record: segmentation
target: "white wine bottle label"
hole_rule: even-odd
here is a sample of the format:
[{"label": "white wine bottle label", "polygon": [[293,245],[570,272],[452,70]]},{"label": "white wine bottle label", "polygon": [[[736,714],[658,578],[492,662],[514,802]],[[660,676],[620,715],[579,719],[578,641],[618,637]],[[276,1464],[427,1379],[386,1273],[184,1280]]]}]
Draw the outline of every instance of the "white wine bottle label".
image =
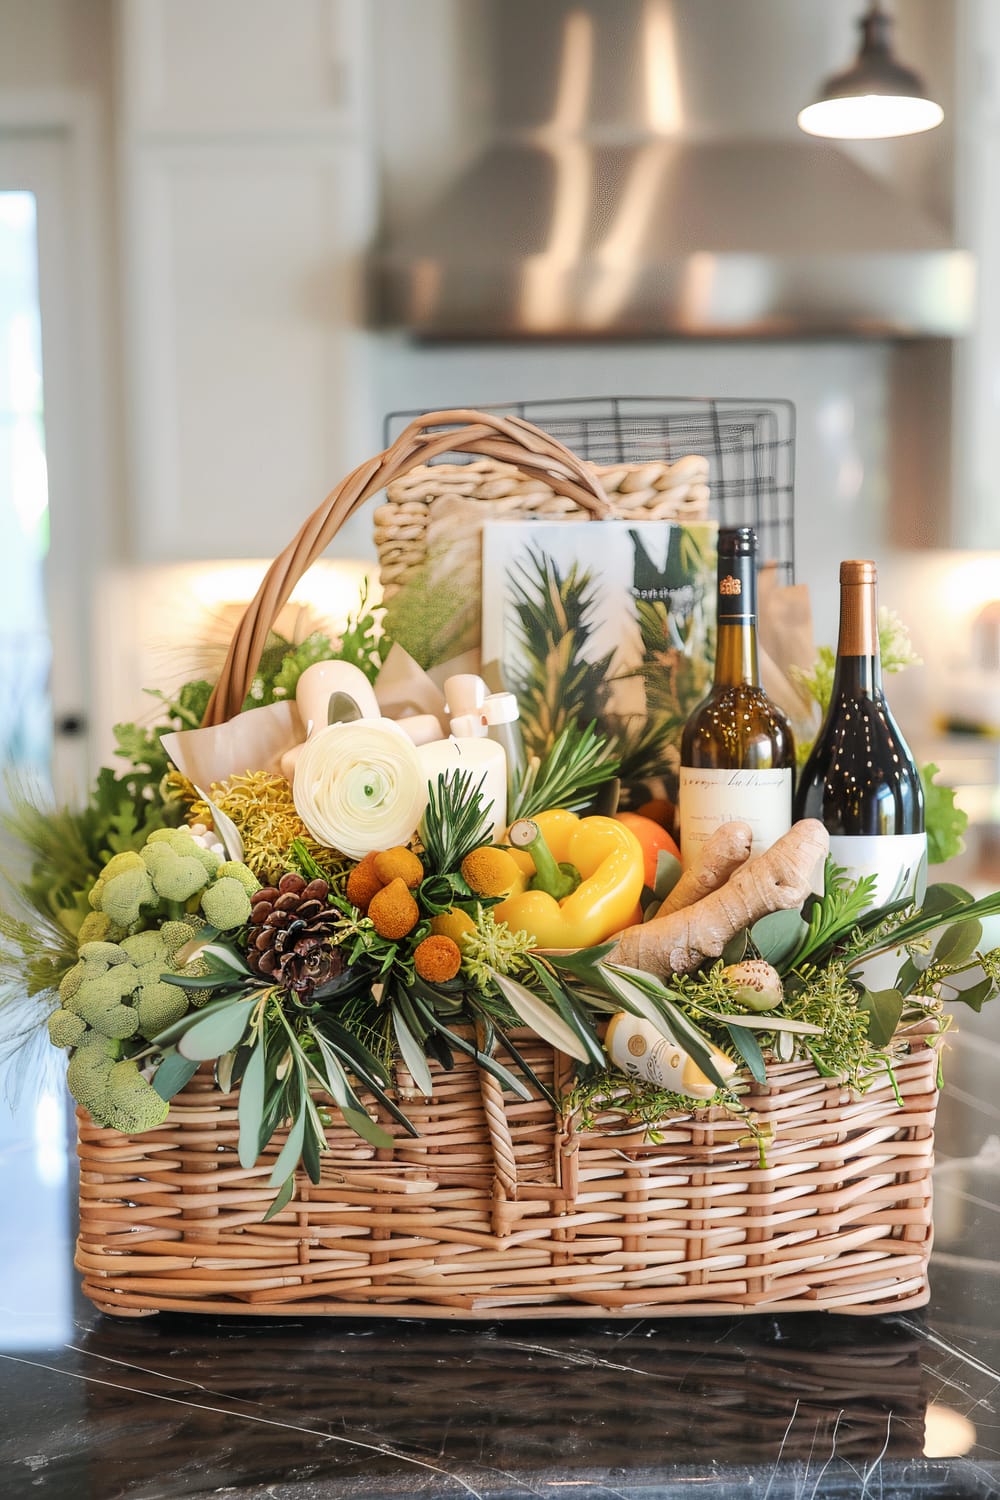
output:
[{"label": "white wine bottle label", "polygon": [[925,832],[920,834],[867,836],[830,835],[830,856],[835,864],[846,870],[851,881],[870,876],[875,876],[875,888],[867,909],[904,899],[922,901],[927,881],[927,841]]},{"label": "white wine bottle label", "polygon": [[679,785],[680,831],[683,863],[688,866],[695,861],[700,847],[723,822],[742,821],[749,825],[753,833],[752,856],[760,855],[790,829],[792,814],[792,769],[714,769],[681,767]]},{"label": "white wine bottle label", "polygon": [[[626,1075],[646,1081],[664,1089],[702,1099],[712,1098],[717,1088],[680,1044],[668,1038],[651,1023],[622,1011],[615,1014],[608,1026],[605,1042],[606,1049],[613,1063]],[[713,1047],[713,1057],[723,1077],[729,1078],[736,1070],[735,1064],[724,1054]]]}]

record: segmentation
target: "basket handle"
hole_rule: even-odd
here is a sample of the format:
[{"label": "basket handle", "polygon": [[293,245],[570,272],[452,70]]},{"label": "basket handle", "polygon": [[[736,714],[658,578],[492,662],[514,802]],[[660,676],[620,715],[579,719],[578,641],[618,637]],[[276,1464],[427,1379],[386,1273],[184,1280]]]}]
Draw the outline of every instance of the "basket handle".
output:
[{"label": "basket handle", "polygon": [[220,725],[240,711],[260,662],[269,631],[300,578],[323,553],[343,523],[359,506],[406,472],[446,452],[472,453],[509,462],[530,476],[541,477],[559,493],[571,499],[593,518],[605,519],[614,514],[600,481],[569,448],[541,429],[520,418],[460,409],[428,413],[411,423],[383,453],[354,469],[324,500],[285,549],[275,558],[236,630],[218,681],[203,718],[204,726]]}]

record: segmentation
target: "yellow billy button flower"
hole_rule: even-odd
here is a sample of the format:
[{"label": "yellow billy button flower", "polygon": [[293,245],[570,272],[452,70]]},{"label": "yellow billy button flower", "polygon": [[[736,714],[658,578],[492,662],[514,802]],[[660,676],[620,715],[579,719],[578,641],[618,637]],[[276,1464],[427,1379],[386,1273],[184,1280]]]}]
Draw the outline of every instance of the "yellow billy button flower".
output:
[{"label": "yellow billy button flower", "polygon": [[472,850],[463,860],[460,867],[462,876],[472,891],[483,897],[507,896],[515,890],[522,890],[527,882],[521,867],[509,851],[485,845]]}]

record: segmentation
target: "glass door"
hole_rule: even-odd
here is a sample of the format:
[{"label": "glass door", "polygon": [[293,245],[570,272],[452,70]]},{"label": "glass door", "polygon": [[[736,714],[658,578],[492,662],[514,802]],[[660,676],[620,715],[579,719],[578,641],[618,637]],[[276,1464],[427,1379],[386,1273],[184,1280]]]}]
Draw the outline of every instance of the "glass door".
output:
[{"label": "glass door", "polygon": [[24,784],[48,784],[52,775],[52,709],[49,683],[51,650],[46,601],[46,571],[49,537],[48,483],[45,450],[40,311],[39,307],[36,199],[30,191],[0,189],[0,602],[0,701],[5,706],[0,722],[0,760],[6,772],[2,797],[6,801],[11,777]]},{"label": "glass door", "polygon": [[[69,801],[84,792],[87,774],[82,706],[87,702],[89,615],[86,528],[72,480],[80,450],[73,398],[77,349],[71,225],[73,198],[68,143],[56,133],[0,138],[0,810],[20,790]],[[72,1300],[70,1166],[63,1059],[44,1043],[21,1051],[0,1047],[0,1165],[7,1211],[0,1223],[0,1258],[20,1292],[15,1305],[0,1305],[0,1343],[5,1348],[45,1347],[69,1336]],[[14,989],[3,997],[17,1023],[38,1013]],[[17,875],[17,852],[0,832],[0,869]],[[13,1028],[7,1021],[0,1034],[9,1036]]]}]

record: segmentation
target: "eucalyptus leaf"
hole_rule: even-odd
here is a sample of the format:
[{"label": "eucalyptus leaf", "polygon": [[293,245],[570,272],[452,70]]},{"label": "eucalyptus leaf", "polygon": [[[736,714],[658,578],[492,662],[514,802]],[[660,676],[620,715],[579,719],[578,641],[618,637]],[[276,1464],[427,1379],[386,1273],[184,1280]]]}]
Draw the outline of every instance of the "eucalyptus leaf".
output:
[{"label": "eucalyptus leaf", "polygon": [[759,919],[751,928],[750,937],[761,957],[778,969],[792,957],[807,935],[808,927],[797,910],[792,909],[772,912]]},{"label": "eucalyptus leaf", "polygon": [[447,1043],[445,1037],[439,1032],[431,1030],[425,1039],[424,1045],[429,1056],[446,1072],[454,1071],[455,1062],[453,1054]]},{"label": "eucalyptus leaf", "polygon": [[[943,910],[922,910],[903,920],[886,936],[851,958],[847,968],[855,969],[880,952],[893,950],[909,944],[928,933],[958,922],[990,916],[1000,915],[1000,890],[974,901],[958,901]],[[957,887],[948,887],[953,891],[959,891],[962,896],[968,895]]]},{"label": "eucalyptus leaf", "polygon": [[945,929],[935,946],[934,955],[935,962],[950,965],[957,968],[966,963],[973,957],[981,942],[983,930],[981,922],[976,919],[970,919],[958,923]]},{"label": "eucalyptus leaf", "polygon": [[216,1059],[214,1071],[215,1083],[220,1092],[227,1096],[231,1091],[233,1070],[235,1065],[237,1048],[233,1048]]},{"label": "eucalyptus leaf", "polygon": [[254,974],[235,950],[227,946],[208,942],[200,951],[198,956],[209,961],[218,972],[237,974],[243,977],[253,979]]},{"label": "eucalyptus leaf", "polygon": [[746,955],[749,938],[748,931],[744,929],[734,935],[724,947],[720,956],[720,962],[725,966],[741,962]]},{"label": "eucalyptus leaf", "polygon": [[209,807],[215,829],[224,847],[228,860],[240,863],[244,860],[244,847],[241,835],[233,820],[218,807],[204,791],[196,786],[196,790],[199,796]]},{"label": "eucalyptus leaf", "polygon": [[[504,1089],[512,1091],[520,1098],[526,1101],[531,1099],[530,1091],[511,1071],[488,1054],[462,1036],[446,1027],[427,1005],[415,998],[416,1004],[432,1029],[431,1035],[436,1033],[451,1046],[473,1058],[479,1066],[494,1076]],[[429,1046],[430,1034],[424,1044]]]},{"label": "eucalyptus leaf", "polygon": [[876,1047],[886,1046],[892,1039],[897,1027],[903,1007],[903,997],[899,991],[895,989],[876,991],[865,989],[858,995],[858,1010],[866,1011],[869,1015],[868,1038],[871,1044]]},{"label": "eucalyptus leaf", "polygon": [[249,1024],[256,999],[252,998],[231,1003],[210,1014],[202,1013],[199,1018],[178,1040],[178,1050],[186,1057],[200,1061],[214,1059],[237,1045],[242,1039]]},{"label": "eucalyptus leaf", "polygon": [[200,1065],[198,1061],[186,1058],[177,1052],[176,1048],[171,1048],[165,1054],[157,1068],[152,1080],[152,1087],[159,1097],[168,1102],[187,1084],[197,1071]]},{"label": "eucalyptus leaf", "polygon": [[423,1049],[407,1025],[398,1005],[394,1004],[391,1011],[393,1027],[403,1060],[416,1086],[425,1097],[432,1097],[434,1090],[432,1075]]},{"label": "eucalyptus leaf", "polygon": [[776,1034],[775,1045],[775,1053],[780,1062],[789,1062],[793,1060],[795,1053],[795,1046],[794,1037],[786,1032]]},{"label": "eucalyptus leaf", "polygon": [[314,1029],[313,1033],[324,1064],[324,1068],[321,1075],[326,1089],[342,1111],[353,1106],[354,1095],[341,1061],[318,1032]]},{"label": "eucalyptus leaf", "polygon": [[586,982],[601,986],[602,982],[599,965],[617,945],[616,939],[584,949],[549,951],[545,953],[546,960],[558,970],[567,972]]},{"label": "eucalyptus leaf", "polygon": [[787,1032],[792,1034],[813,1035],[823,1035],[823,1028],[818,1025],[786,1017],[780,1010],[766,1013],[733,1013],[704,1008],[701,1013],[712,1019],[728,1025],[734,1022],[740,1026],[749,1029],[770,1032]]},{"label": "eucalyptus leaf", "polygon": [[383,1108],[412,1136],[417,1136],[418,1132],[412,1123],[383,1089],[381,1083],[389,1081],[381,1065],[373,1072],[369,1072],[363,1065],[359,1066],[349,1053],[341,1054],[333,1041],[313,1025],[311,1029],[326,1066],[324,1075],[328,1081],[328,1089],[343,1113],[347,1109],[363,1111],[363,1106],[355,1093],[345,1070],[345,1065],[351,1067],[362,1084],[371,1091]]},{"label": "eucalyptus leaf", "polygon": [[751,1075],[758,1084],[765,1085],[767,1081],[766,1068],[762,1052],[753,1032],[734,1022],[728,1022],[727,1029],[737,1050],[750,1071]]},{"label": "eucalyptus leaf", "polygon": [[316,1129],[307,1124],[304,1135],[302,1147],[302,1163],[312,1183],[319,1184],[321,1177],[321,1164],[320,1160],[321,1150],[320,1138],[316,1135]]},{"label": "eucalyptus leaf", "polygon": [[[914,992],[926,968],[926,964],[922,965],[917,963],[912,956],[908,955],[901,966],[896,976],[894,987],[905,996]],[[927,955],[928,960],[931,955]]]},{"label": "eucalyptus leaf", "polygon": [[371,1119],[367,1112],[359,1108],[349,1108],[341,1111],[346,1123],[360,1136],[378,1149],[391,1149],[395,1144],[392,1135]]},{"label": "eucalyptus leaf", "polygon": [[682,873],[682,866],[678,858],[665,849],[658,851],[653,889],[653,894],[659,902],[664,901],[676,885]]},{"label": "eucalyptus leaf", "polygon": [[546,1001],[535,995],[518,981],[494,971],[494,979],[504,997],[521,1020],[541,1038],[560,1051],[584,1063],[590,1063],[590,1052],[580,1038]]},{"label": "eucalyptus leaf", "polygon": [[247,1171],[254,1165],[262,1148],[262,1133],[266,1076],[264,1043],[262,1037],[252,1049],[241,1081],[238,1105],[239,1137],[238,1153],[241,1166]]},{"label": "eucalyptus leaf", "polygon": [[268,1222],[283,1210],[291,1200],[294,1192],[294,1173],[291,1173],[285,1181],[263,1217],[262,1222]]},{"label": "eucalyptus leaf", "polygon": [[242,982],[234,972],[216,969],[209,973],[190,976],[173,972],[164,972],[160,977],[161,981],[186,990],[194,991],[233,988]]},{"label": "eucalyptus leaf", "polygon": [[286,1140],[273,1167],[269,1182],[270,1187],[282,1182],[293,1173],[301,1157],[306,1123],[305,1110],[301,1109],[293,1118]]},{"label": "eucalyptus leaf", "polygon": [[524,1075],[542,1098],[555,1105],[556,1101],[554,1094],[538,1077],[506,1033],[498,1029],[497,1036],[499,1043],[509,1054],[518,1068]]},{"label": "eucalyptus leaf", "polygon": [[928,887],[920,908],[921,914],[928,915],[938,911],[945,911],[957,905],[971,904],[973,897],[967,890],[953,883],[939,882]]},{"label": "eucalyptus leaf", "polygon": [[977,1013],[981,1011],[982,1005],[993,997],[996,992],[996,988],[993,981],[988,977],[984,976],[981,980],[969,986],[957,989],[954,995],[950,996],[950,1003],[960,1002],[968,1006]]},{"label": "eucalyptus leaf", "polygon": [[570,1026],[589,1053],[589,1060],[594,1066],[604,1069],[607,1064],[607,1056],[586,1016],[579,1014],[564,985],[555,977],[541,960],[529,955],[529,962],[536,976],[545,988],[562,1019]]},{"label": "eucalyptus leaf", "polygon": [[313,1024],[317,1037],[322,1036],[368,1083],[373,1079],[384,1088],[392,1081],[386,1066],[367,1046],[340,1024],[324,1017],[321,1024]]}]

